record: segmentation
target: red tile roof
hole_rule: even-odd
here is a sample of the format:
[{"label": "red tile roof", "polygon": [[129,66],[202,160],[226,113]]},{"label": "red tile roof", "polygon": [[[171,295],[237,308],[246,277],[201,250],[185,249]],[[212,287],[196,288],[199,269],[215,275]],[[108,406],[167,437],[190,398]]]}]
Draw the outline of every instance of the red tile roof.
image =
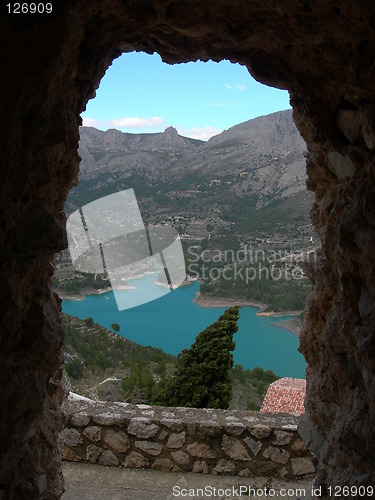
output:
[{"label": "red tile roof", "polygon": [[287,413],[302,414],[305,412],[304,403],[306,392],[306,380],[286,377],[273,382],[269,387],[267,393],[264,399],[263,404],[260,410],[262,412]]}]

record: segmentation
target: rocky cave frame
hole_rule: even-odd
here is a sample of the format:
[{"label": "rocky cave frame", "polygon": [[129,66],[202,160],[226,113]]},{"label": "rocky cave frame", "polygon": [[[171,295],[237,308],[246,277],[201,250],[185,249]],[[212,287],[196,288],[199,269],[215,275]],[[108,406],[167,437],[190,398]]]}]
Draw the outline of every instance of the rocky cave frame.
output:
[{"label": "rocky cave frame", "polygon": [[367,0],[355,2],[288,0],[279,3],[269,0],[218,0],[212,3],[195,0],[54,0],[52,14],[23,15],[1,14],[1,46],[2,74],[1,113],[3,145],[0,152],[2,169],[0,242],[1,248],[0,315],[1,327],[0,374],[2,389],[0,408],[0,440],[2,444],[0,498],[58,498],[63,490],[57,432],[62,423],[62,332],[60,324],[60,300],[52,293],[53,255],[67,245],[63,207],[67,192],[78,180],[78,130],[81,112],[94,93],[109,63],[122,52],[137,50],[159,53],[166,63],[213,59],[217,61],[224,59],[245,64],[257,81],[290,91],[295,121],[307,145],[308,188],[316,193],[311,218],[322,245],[318,261],[305,265],[314,287],[307,304],[300,348],[308,361],[306,415],[300,431],[316,457],[318,468],[317,485],[375,485],[375,337],[374,326],[375,182],[375,77],[375,4]]}]

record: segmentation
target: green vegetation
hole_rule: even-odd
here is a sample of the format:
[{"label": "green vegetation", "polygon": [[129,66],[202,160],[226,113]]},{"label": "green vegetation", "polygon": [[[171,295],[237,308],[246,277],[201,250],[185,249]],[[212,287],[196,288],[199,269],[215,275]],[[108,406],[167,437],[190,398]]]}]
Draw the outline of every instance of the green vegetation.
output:
[{"label": "green vegetation", "polygon": [[120,325],[117,323],[113,323],[112,322],[111,327],[115,332],[119,332],[120,330]]},{"label": "green vegetation", "polygon": [[262,396],[266,393],[268,386],[273,382],[279,379],[281,377],[276,376],[272,370],[268,370],[264,371],[261,367],[256,367],[252,370],[248,369],[244,370],[242,365],[238,364],[233,367],[232,374],[233,378],[243,383],[248,382],[255,388],[257,393]]},{"label": "green vegetation", "polygon": [[92,317],[89,317],[84,320],[85,321],[85,325],[89,328],[93,326],[94,322]]},{"label": "green vegetation", "polygon": [[[240,250],[239,241],[231,245],[227,238],[214,238],[212,240],[204,239],[199,244],[186,250],[186,263],[188,271],[201,281],[200,291],[203,296],[215,298],[219,297],[258,302],[267,304],[270,311],[300,311],[304,309],[307,296],[310,291],[310,282],[303,274],[299,264],[301,253],[294,254],[290,248],[281,248],[276,252],[267,254],[265,250],[251,248],[245,259],[244,249]],[[250,261],[250,255],[254,259]]]},{"label": "green vegetation", "polygon": [[120,366],[130,368],[141,358],[146,364],[163,362],[175,364],[175,357],[166,353],[160,349],[149,346],[142,346],[138,344],[120,336],[93,322],[87,325],[87,320],[93,320],[89,317],[85,321],[63,314],[62,324],[65,334],[65,345],[78,352],[83,359],[86,368],[94,370],[98,369],[115,368]]},{"label": "green vegetation", "polygon": [[[264,278],[259,276],[247,284],[245,280],[239,279],[231,279],[207,280],[202,284],[200,289],[202,294],[211,297],[228,297],[248,300],[267,304],[268,310],[277,312],[282,311],[298,311],[304,309],[307,297],[310,291],[310,285],[307,280],[299,281],[276,280]],[[234,277],[235,270],[231,271]],[[231,274],[227,271],[226,276]]]},{"label": "green vegetation", "polygon": [[167,406],[181,406],[203,408],[228,408],[232,397],[231,369],[233,365],[233,357],[232,352],[235,347],[233,336],[238,329],[237,322],[239,318],[239,306],[230,308],[215,322],[198,335],[190,349],[185,349],[179,354],[176,370],[172,378],[167,381],[160,395],[160,403]]},{"label": "green vegetation", "polygon": [[295,224],[302,225],[310,222],[308,208],[312,204],[313,196],[309,193],[302,191],[286,199],[276,200],[272,201],[266,206],[258,210],[251,210],[251,212],[242,210],[242,216],[237,218],[238,223],[237,230],[242,233],[249,233],[260,232],[271,234],[279,233],[283,234],[290,235],[290,231]]},{"label": "green vegetation", "polygon": [[268,388],[269,384],[273,381],[279,378],[270,370],[264,371],[262,368],[256,367],[252,370],[248,369],[244,370],[242,365],[235,365],[232,371],[233,399],[230,408],[240,407],[249,410],[259,411]]},{"label": "green vegetation", "polygon": [[82,379],[84,371],[84,366],[80,360],[77,358],[65,363],[65,367],[67,375],[71,378],[75,380],[79,380]]},{"label": "green vegetation", "polygon": [[[95,182],[89,181],[80,182],[79,186],[73,187],[69,193],[68,202],[78,207],[86,204],[102,197],[112,194],[114,191],[113,185],[105,185],[108,178],[107,174],[102,174],[96,178]],[[145,176],[135,173],[124,179],[120,180],[114,179],[119,189],[125,189],[134,188],[134,189],[138,196],[146,196],[150,194],[154,191],[152,185],[150,185],[149,181]],[[98,189],[98,184],[101,187]]]},{"label": "green vegetation", "polygon": [[127,402],[134,403],[143,403],[154,404],[158,401],[160,392],[164,386],[166,379],[166,365],[164,361],[159,362],[156,370],[161,376],[158,382],[155,379],[150,370],[142,359],[138,358],[137,363],[131,367],[130,376],[123,379],[122,383],[123,397]]},{"label": "green vegetation", "polygon": [[[119,379],[119,383],[111,387],[112,399],[119,401],[124,400],[123,389],[121,385],[122,379],[126,379],[130,376],[133,386],[135,378],[142,379],[141,389],[144,385],[140,372],[146,367],[150,374],[160,378],[159,374],[164,370],[164,374],[172,370],[176,362],[176,357],[170,355],[157,348],[141,346],[120,336],[93,322],[92,318],[88,318],[84,321],[64,314],[62,324],[65,334],[64,350],[66,360],[64,366],[71,383],[73,390],[89,397],[95,395],[99,397],[105,397],[105,393],[92,394],[87,391],[87,386],[93,386],[102,380],[115,376]],[[144,394],[142,400],[133,402],[143,402]],[[130,389],[125,385],[124,390]]]},{"label": "green vegetation", "polygon": [[62,272],[56,273],[53,279],[53,287],[67,293],[77,295],[86,288],[97,290],[105,289],[110,287],[110,282],[108,277],[103,274],[89,274],[82,272],[78,272],[73,270],[69,261],[70,267],[68,271],[68,277],[62,277]]}]

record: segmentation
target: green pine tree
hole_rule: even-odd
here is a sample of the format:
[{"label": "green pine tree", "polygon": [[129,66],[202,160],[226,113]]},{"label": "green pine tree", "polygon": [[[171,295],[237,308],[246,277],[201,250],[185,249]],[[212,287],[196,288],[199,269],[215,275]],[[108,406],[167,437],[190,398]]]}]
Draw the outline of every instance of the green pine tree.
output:
[{"label": "green pine tree", "polygon": [[231,369],[233,365],[233,356],[231,351],[235,350],[234,334],[238,329],[237,322],[239,318],[239,306],[230,308],[215,322],[197,336],[190,349],[184,349],[178,356],[177,368],[173,377],[167,381],[159,396],[159,403],[166,406],[180,406],[202,408],[228,408],[232,397],[232,386]]}]

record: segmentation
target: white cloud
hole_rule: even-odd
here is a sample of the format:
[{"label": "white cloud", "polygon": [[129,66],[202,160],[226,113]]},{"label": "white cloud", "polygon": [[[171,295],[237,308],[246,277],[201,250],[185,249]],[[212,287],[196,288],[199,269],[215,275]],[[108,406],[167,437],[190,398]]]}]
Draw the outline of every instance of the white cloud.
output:
[{"label": "white cloud", "polygon": [[82,126],[89,127],[95,127],[97,128],[101,126],[101,121],[88,117],[82,117],[83,122],[82,125]]},{"label": "white cloud", "polygon": [[235,84],[225,84],[225,87],[228,89],[233,90],[244,91],[246,89],[246,85],[242,83],[237,83]]},{"label": "white cloud", "polygon": [[188,130],[186,129],[179,129],[178,132],[182,136],[196,139],[203,140],[205,141],[218,134],[222,132],[222,130],[220,130],[214,127],[208,126],[206,126],[202,128],[192,128]]},{"label": "white cloud", "polygon": [[119,119],[106,120],[100,119],[96,119],[88,117],[82,117],[83,122],[83,126],[92,127],[105,130],[111,128],[150,128],[157,127],[163,123],[163,119],[157,116],[149,118],[135,117],[126,117]]},{"label": "white cloud", "polygon": [[131,117],[126,117],[119,119],[114,119],[109,122],[112,126],[116,127],[125,128],[144,128],[142,127],[150,128],[157,127],[163,123],[163,119],[157,116],[149,118]]}]

